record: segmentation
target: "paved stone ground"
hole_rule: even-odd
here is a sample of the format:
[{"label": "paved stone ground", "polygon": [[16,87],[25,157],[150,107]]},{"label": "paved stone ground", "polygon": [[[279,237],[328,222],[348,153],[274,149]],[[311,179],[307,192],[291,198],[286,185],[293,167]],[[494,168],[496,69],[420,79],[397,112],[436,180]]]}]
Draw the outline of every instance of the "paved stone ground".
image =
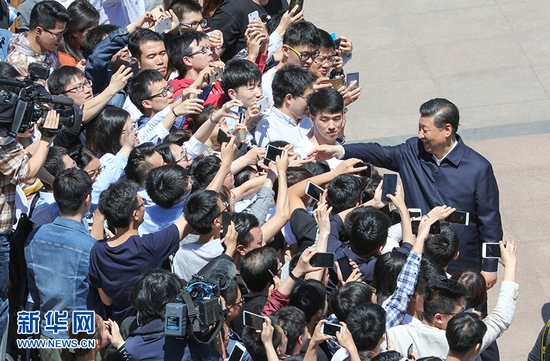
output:
[{"label": "paved stone ground", "polygon": [[[542,0],[349,0],[341,1],[305,0],[306,18],[325,30],[352,38],[354,45],[353,58],[346,67],[346,71],[359,71],[363,93],[359,101],[350,107],[346,132],[348,141],[374,140],[387,145],[396,144],[417,133],[418,108],[422,102],[435,97],[444,97],[454,102],[461,110],[461,126],[459,133],[467,144],[491,161],[500,188],[501,208],[505,239],[517,240],[519,256],[517,277],[521,290],[513,325],[498,341],[503,361],[525,360],[544,322],[550,317],[550,288],[546,287],[550,268],[549,246],[550,220],[548,193],[550,186],[550,100],[550,2]],[[498,295],[499,283],[489,294],[491,309]]]}]

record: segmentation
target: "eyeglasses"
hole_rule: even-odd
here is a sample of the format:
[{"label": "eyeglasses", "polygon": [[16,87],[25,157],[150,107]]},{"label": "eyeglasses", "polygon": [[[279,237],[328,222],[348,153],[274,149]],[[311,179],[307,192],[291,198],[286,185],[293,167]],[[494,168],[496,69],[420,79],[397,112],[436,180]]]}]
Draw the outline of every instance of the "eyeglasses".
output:
[{"label": "eyeglasses", "polygon": [[49,33],[54,36],[56,40],[60,40],[63,39],[64,35],[67,30],[67,29],[60,33],[55,33],[47,29],[42,29],[45,31]]},{"label": "eyeglasses", "polygon": [[141,207],[145,205],[145,201],[143,201],[139,206],[134,209],[137,210],[141,208]]},{"label": "eyeglasses", "polygon": [[76,93],[80,93],[84,91],[84,88],[85,86],[91,88],[92,86],[92,81],[88,79],[87,80],[83,82],[83,83],[76,86],[61,93],[62,94],[68,93],[69,92]]},{"label": "eyeglasses", "polygon": [[90,178],[93,178],[99,176],[102,172],[105,167],[106,166],[102,165],[100,167],[95,170],[87,172],[89,174]]},{"label": "eyeglasses", "polygon": [[243,297],[241,297],[240,301],[236,302],[231,305],[228,306],[234,306],[245,303],[245,298]]},{"label": "eyeglasses", "polygon": [[309,60],[310,59],[315,59],[319,56],[320,52],[318,51],[316,51],[312,53],[301,53],[296,50],[290,46],[288,45],[286,46],[299,56],[301,61],[305,62]]},{"label": "eyeglasses", "polygon": [[463,306],[458,312],[442,313],[439,314],[446,315],[456,315],[462,313],[466,310],[466,306]]},{"label": "eyeglasses", "polygon": [[210,50],[211,52],[211,47],[209,46],[202,46],[200,49],[188,55],[187,56],[187,57],[191,57],[195,55],[200,53],[205,54],[207,54]]},{"label": "eyeglasses", "polygon": [[183,154],[182,155],[180,159],[179,157],[179,159],[174,162],[177,163],[178,163],[182,161],[188,161],[189,159],[188,153],[187,153],[186,149],[182,147]]},{"label": "eyeglasses", "polygon": [[317,56],[315,59],[315,62],[319,64],[323,64],[326,63],[330,64],[334,64],[336,60],[334,56],[326,57]]},{"label": "eyeglasses", "polygon": [[164,88],[158,93],[147,98],[144,100],[149,100],[154,98],[158,96],[165,97],[167,96],[169,92],[172,93],[173,93],[173,86],[169,84],[169,85]]},{"label": "eyeglasses", "polygon": [[200,20],[202,21],[196,21],[189,23],[184,22],[180,22],[180,25],[183,25],[192,29],[195,30],[200,26],[203,28],[205,28],[207,24],[207,20],[205,19]]}]

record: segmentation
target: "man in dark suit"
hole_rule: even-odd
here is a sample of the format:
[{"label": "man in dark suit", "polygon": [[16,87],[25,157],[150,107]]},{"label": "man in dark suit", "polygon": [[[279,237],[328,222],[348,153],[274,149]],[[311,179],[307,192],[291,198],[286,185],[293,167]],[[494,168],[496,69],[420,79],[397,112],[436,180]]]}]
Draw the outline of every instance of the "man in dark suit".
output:
[{"label": "man in dark suit", "polygon": [[421,208],[424,214],[436,206],[446,205],[470,213],[470,222],[468,226],[453,224],[460,239],[459,257],[449,265],[448,272],[452,274],[458,270],[466,268],[473,268],[481,271],[486,280],[488,288],[493,287],[497,279],[497,260],[481,259],[482,242],[497,242],[502,239],[502,229],[499,208],[499,197],[498,188],[491,164],[482,156],[467,146],[457,134],[459,123],[459,112],[457,106],[445,99],[433,99],[421,105],[418,137],[409,139],[403,144],[395,146],[382,146],[376,143],[370,143],[329,146],[319,146],[309,154],[319,160],[332,158],[359,158],[376,166],[385,168],[399,173],[403,183],[407,207]]}]

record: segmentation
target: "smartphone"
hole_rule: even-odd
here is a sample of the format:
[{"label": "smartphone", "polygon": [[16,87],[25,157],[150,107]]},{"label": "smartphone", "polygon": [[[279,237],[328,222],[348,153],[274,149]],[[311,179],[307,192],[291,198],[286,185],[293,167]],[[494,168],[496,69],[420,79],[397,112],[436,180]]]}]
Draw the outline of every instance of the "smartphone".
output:
[{"label": "smartphone", "polygon": [[265,321],[265,319],[261,316],[247,311],[243,311],[243,320],[244,326],[256,329],[261,331],[263,329],[263,325]]},{"label": "smartphone", "polygon": [[355,168],[367,167],[367,169],[363,170],[358,173],[354,173],[362,177],[371,177],[372,173],[372,165],[368,163],[364,163],[362,162],[354,165],[354,169]]},{"label": "smartphone", "polygon": [[348,257],[342,257],[337,260],[344,281],[347,280],[353,271],[353,270],[349,262],[350,261]]},{"label": "smartphone", "polygon": [[499,243],[492,243],[486,242],[482,244],[482,258],[497,259],[499,259],[501,256],[500,246]]},{"label": "smartphone", "polygon": [[336,38],[338,39],[333,39],[334,41],[334,48],[335,50],[339,50],[341,42],[341,38]]},{"label": "smartphone", "polygon": [[215,68],[213,73],[209,75],[209,84],[213,84],[218,80],[220,80],[223,76],[223,69],[217,67]]},{"label": "smartphone", "polygon": [[279,156],[281,158],[282,158],[284,150],[270,145],[268,145],[266,149],[266,152],[265,159],[275,162],[276,161],[276,157]]},{"label": "smartphone", "polygon": [[248,13],[248,17],[249,23],[253,21],[254,20],[259,20],[261,21],[258,11],[255,11],[253,12],[249,14]]},{"label": "smartphone", "polygon": [[161,21],[155,26],[155,28],[156,32],[161,34],[165,32],[166,30],[170,30],[172,26],[172,24],[171,19],[165,19]]},{"label": "smartphone", "polygon": [[221,129],[218,130],[217,141],[219,145],[220,143],[220,145],[225,142],[227,143],[232,139]]},{"label": "smartphone", "polygon": [[469,212],[456,211],[452,213],[445,219],[445,221],[450,223],[461,224],[467,226],[469,225]]},{"label": "smartphone", "polygon": [[257,104],[258,104],[260,113],[268,109],[269,107],[269,101],[268,97],[263,97],[265,98],[260,99]]},{"label": "smartphone", "polygon": [[343,86],[344,78],[342,77],[343,78],[330,79],[323,81],[319,84],[326,84],[330,83],[335,90],[337,90],[341,87]]},{"label": "smartphone", "polygon": [[244,355],[246,350],[244,346],[243,347],[239,342],[235,343],[234,347],[229,357],[228,361],[241,361]]},{"label": "smartphone", "polygon": [[387,196],[387,194],[395,195],[397,183],[397,174],[384,174],[383,177],[383,183],[382,196],[381,200],[384,202],[391,202],[391,201]]},{"label": "smartphone", "polygon": [[354,89],[358,87],[359,87],[359,72],[349,72],[346,76],[346,82],[347,86],[352,85],[350,84],[354,81],[356,81],[356,83],[353,88]]},{"label": "smartphone", "polygon": [[411,359],[411,353],[415,352],[414,351],[413,344],[411,343],[412,344],[408,347],[407,352],[407,358],[410,359]]},{"label": "smartphone", "polygon": [[139,64],[137,62],[133,62],[126,66],[128,69],[128,67],[132,69],[131,70],[133,74],[133,76],[137,75],[139,72]]},{"label": "smartphone", "polygon": [[289,8],[289,12],[293,10],[295,6],[298,6],[298,8],[297,12],[294,13],[297,14],[302,11],[303,7],[303,4],[304,0],[290,0]]},{"label": "smartphone", "polygon": [[222,214],[222,228],[220,234],[220,238],[223,239],[227,233],[229,225],[231,224],[231,217],[229,212],[225,211],[223,211]]},{"label": "smartphone", "polygon": [[306,191],[306,196],[307,195],[318,202],[319,202],[324,191],[324,189],[320,187],[309,181],[307,182],[305,193]]},{"label": "smartphone", "polygon": [[338,324],[327,323],[323,323],[322,326],[321,330],[322,334],[326,335],[327,336],[336,337],[336,332],[340,332],[341,335],[342,331],[342,326]]},{"label": "smartphone", "polygon": [[408,211],[409,211],[409,215],[411,219],[416,218],[420,218],[422,217],[422,213],[421,209],[417,208],[409,208]]},{"label": "smartphone", "polygon": [[330,268],[334,267],[334,253],[328,253],[330,252],[325,253],[321,252],[316,254],[311,258],[310,263],[313,267],[319,267]]},{"label": "smartphone", "polygon": [[[430,226],[429,234],[439,234],[441,233],[440,226],[440,222],[438,221],[436,222]],[[411,221],[412,227],[412,233],[415,235],[417,235],[420,222],[420,221],[418,218],[417,220],[413,220]]]}]

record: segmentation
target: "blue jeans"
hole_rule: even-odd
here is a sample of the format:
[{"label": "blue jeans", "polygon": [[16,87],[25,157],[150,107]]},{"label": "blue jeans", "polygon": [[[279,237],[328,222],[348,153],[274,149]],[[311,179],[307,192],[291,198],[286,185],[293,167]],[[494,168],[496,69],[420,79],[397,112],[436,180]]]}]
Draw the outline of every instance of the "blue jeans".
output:
[{"label": "blue jeans", "polygon": [[10,250],[10,245],[8,239],[8,235],[0,234],[0,340],[2,339],[4,331],[8,318],[9,305],[8,296],[9,270]]}]

